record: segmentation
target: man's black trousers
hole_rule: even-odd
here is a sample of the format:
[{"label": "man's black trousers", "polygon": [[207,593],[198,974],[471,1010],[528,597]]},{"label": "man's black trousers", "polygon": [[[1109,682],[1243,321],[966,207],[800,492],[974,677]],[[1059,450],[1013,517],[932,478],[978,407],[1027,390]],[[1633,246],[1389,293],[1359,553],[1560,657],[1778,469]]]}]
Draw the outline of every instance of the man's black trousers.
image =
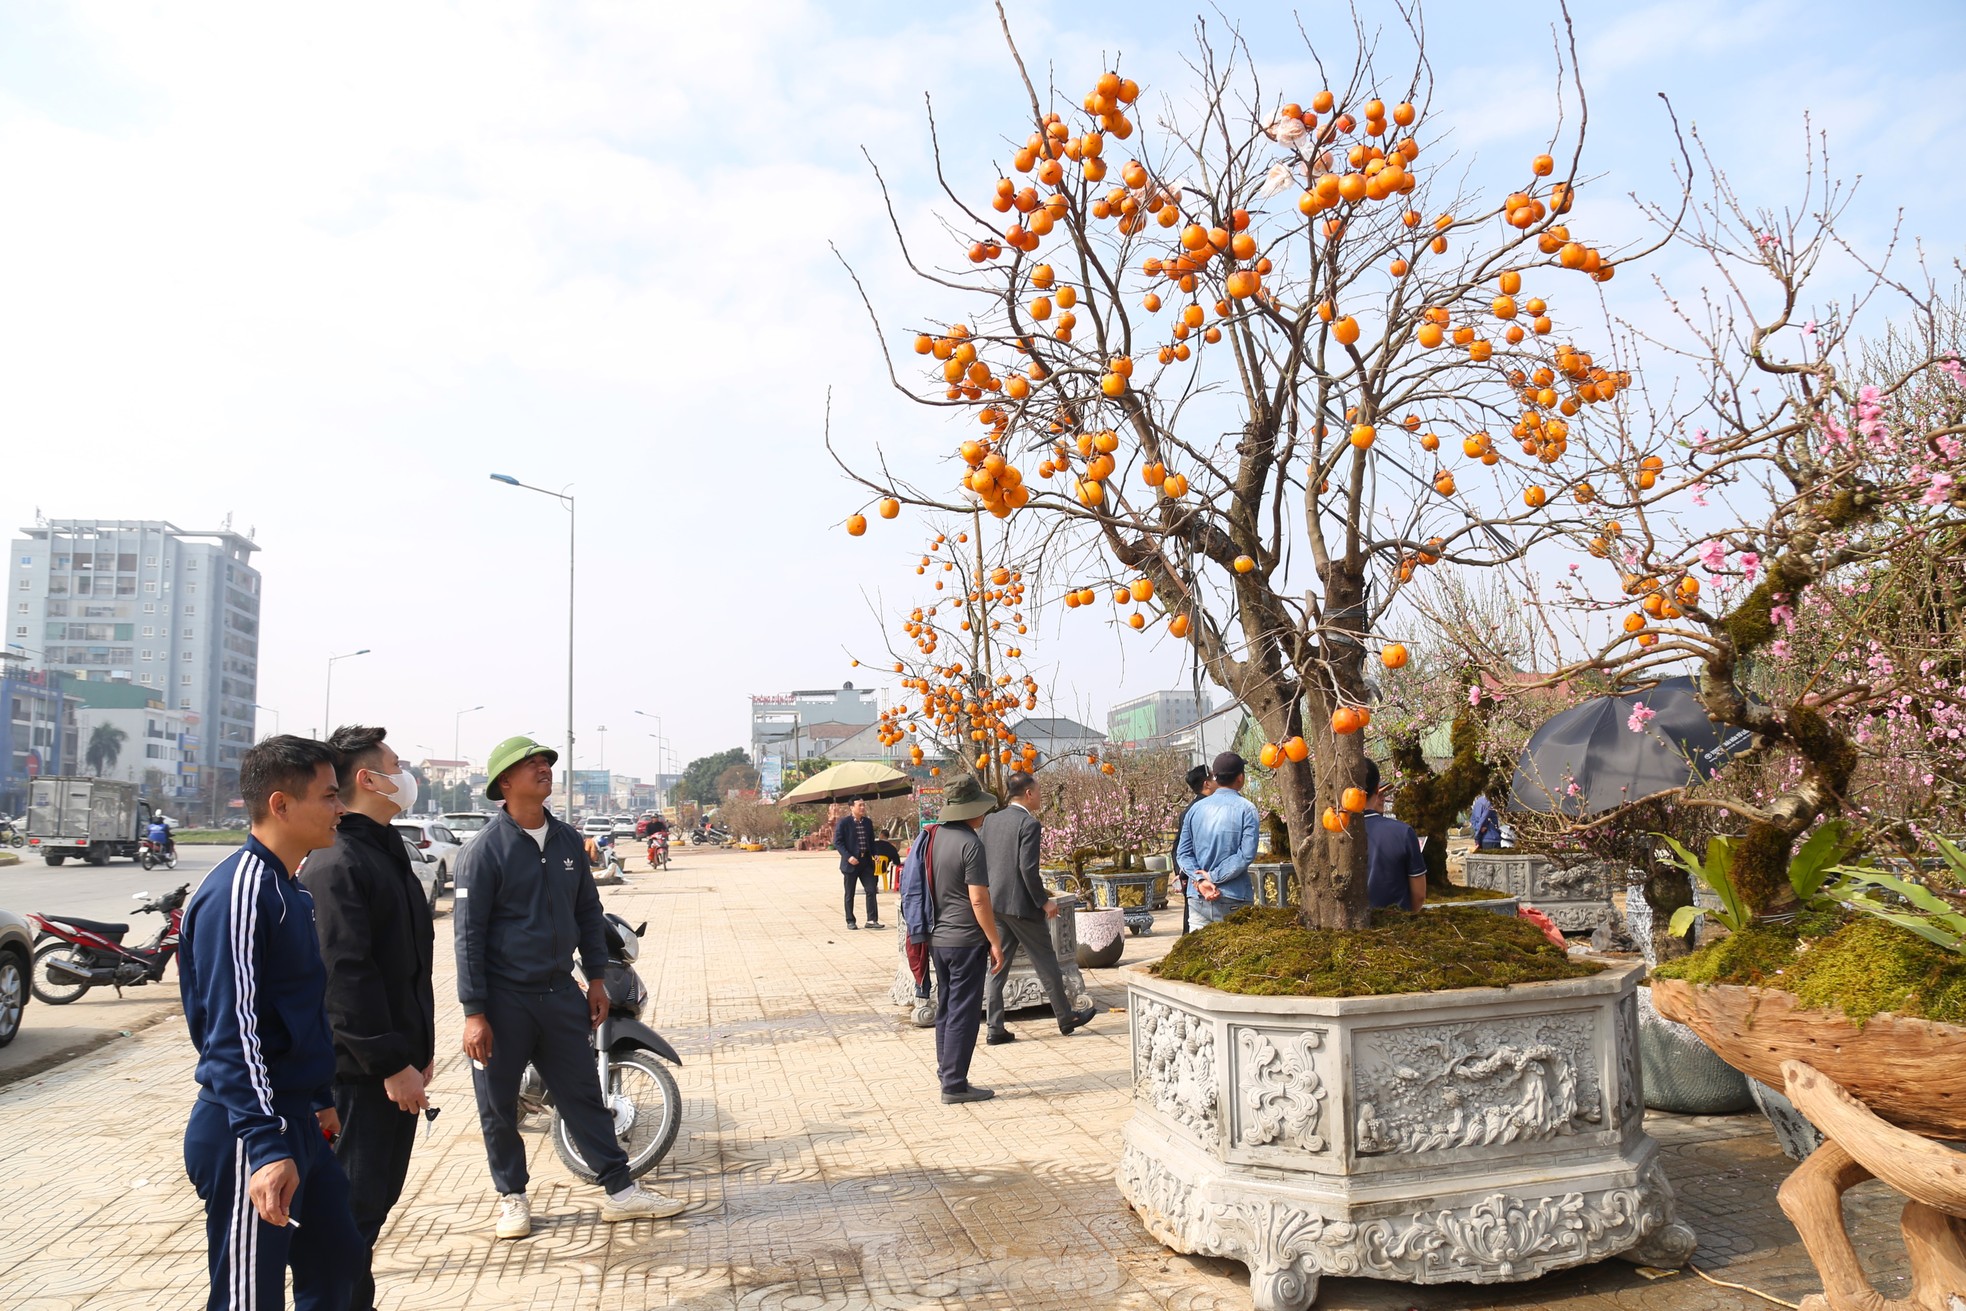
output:
[{"label": "man's black trousers", "polygon": [[844,909],[846,921],[850,924],[855,923],[854,900],[856,882],[864,889],[866,916],[869,923],[878,923],[877,890],[877,878],[873,871],[870,857],[862,857],[862,865],[843,871],[844,893]]},{"label": "man's black trousers", "polygon": [[936,1045],[940,1083],[943,1092],[959,1092],[967,1089],[969,1070],[981,1023],[984,985],[989,968],[988,946],[957,948],[931,946],[931,955],[935,972],[937,998]]},{"label": "man's black trousers", "polygon": [[986,996],[986,1021],[991,1033],[1001,1033],[1005,1027],[1004,986],[1020,946],[1028,955],[1050,1002],[1055,1018],[1062,1026],[1073,1013],[1073,1007],[1065,989],[1058,961],[1049,930],[1049,920],[1042,918],[1034,919],[997,914],[1004,965],[1001,971],[989,975]]},{"label": "man's black trousers", "polygon": [[499,1194],[525,1193],[529,1178],[524,1144],[518,1130],[517,1093],[527,1063],[536,1066],[583,1159],[596,1169],[601,1185],[612,1194],[632,1185],[627,1159],[615,1135],[613,1117],[603,1103],[585,996],[572,984],[544,995],[490,988],[484,1014],[492,1029],[493,1052],[483,1071],[473,1067],[473,1081],[492,1178]]},{"label": "man's black trousers", "polygon": [[350,1311],[374,1311],[375,1291],[372,1268],[373,1250],[392,1208],[399,1199],[406,1178],[420,1116],[414,1112],[404,1112],[385,1094],[381,1080],[336,1081],[333,1092],[342,1130],[333,1150],[349,1181],[354,1220],[366,1246],[351,1271]]}]

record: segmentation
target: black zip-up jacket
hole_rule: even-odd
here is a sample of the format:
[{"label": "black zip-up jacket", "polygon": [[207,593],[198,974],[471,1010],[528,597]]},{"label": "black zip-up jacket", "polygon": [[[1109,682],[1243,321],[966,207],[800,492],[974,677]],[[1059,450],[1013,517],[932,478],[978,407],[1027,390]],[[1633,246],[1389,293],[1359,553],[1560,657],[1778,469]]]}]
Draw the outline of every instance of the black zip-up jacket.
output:
[{"label": "black zip-up jacket", "polygon": [[336,1078],[341,1081],[382,1080],[406,1068],[427,1069],[434,1056],[433,925],[430,908],[404,846],[400,831],[352,810],[341,818],[334,846],[310,854],[299,877],[314,899],[321,954],[327,970],[326,1004],[334,1038]]},{"label": "black zip-up jacket", "polygon": [[464,849],[459,858],[454,908],[458,996],[466,1016],[483,1014],[491,987],[542,993],[572,986],[571,963],[577,949],[583,972],[590,978],[602,978],[607,960],[603,913],[580,833],[548,812],[548,831],[544,849],[501,808],[495,818]]}]

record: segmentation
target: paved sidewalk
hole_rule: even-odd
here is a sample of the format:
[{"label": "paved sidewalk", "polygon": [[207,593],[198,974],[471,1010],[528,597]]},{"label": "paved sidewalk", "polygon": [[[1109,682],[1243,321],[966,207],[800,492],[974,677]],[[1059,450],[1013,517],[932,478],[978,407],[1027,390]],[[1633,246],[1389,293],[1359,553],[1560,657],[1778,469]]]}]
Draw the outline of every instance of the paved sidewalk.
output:
[{"label": "paved sidewalk", "polygon": [[[650,920],[640,968],[653,993],[652,1022],[682,1053],[683,1136],[651,1182],[691,1201],[675,1220],[606,1227],[596,1219],[597,1191],[571,1181],[537,1125],[533,1137],[535,1236],[499,1244],[490,1237],[493,1204],[451,995],[448,902],[439,927],[439,1058],[433,1100],[444,1112],[419,1147],[406,1192],[377,1253],[383,1308],[527,1308],[531,1311],[639,1311],[643,1308],[1072,1308],[1249,1308],[1248,1278],[1240,1264],[1176,1256],[1147,1237],[1112,1187],[1119,1128],[1129,1113],[1126,1016],[1103,1013],[1088,1030],[1064,1039],[1041,1012],[1012,1021],[1021,1041],[977,1052],[975,1078],[1000,1094],[981,1106],[943,1107],[936,1096],[932,1032],[907,1026],[887,1000],[895,932],[846,932],[837,921],[840,887],[832,855],[750,855],[682,847],[666,875],[637,872],[603,899],[633,921]],[[181,1170],[180,1136],[192,1092],[192,1053],[180,1022],[166,1022],[0,1094],[0,1300],[16,1311],[188,1307],[204,1299],[202,1211]],[[1684,1215],[1703,1237],[1697,1261],[1716,1274],[1795,1301],[1815,1284],[1772,1191],[1789,1168],[1758,1118],[1654,1118]],[[1416,1288],[1357,1280],[1325,1280],[1320,1306],[1337,1309],[1533,1307],[1636,1311],[1769,1305],[1681,1273],[1653,1281],[1616,1261],[1518,1286]],[[1851,1195],[1860,1246],[1877,1276],[1902,1274],[1894,1198],[1873,1184]],[[1128,962],[1156,956],[1170,944],[1177,910],[1153,937],[1128,940]],[[1103,1005],[1124,1002],[1115,972],[1088,976]]]}]

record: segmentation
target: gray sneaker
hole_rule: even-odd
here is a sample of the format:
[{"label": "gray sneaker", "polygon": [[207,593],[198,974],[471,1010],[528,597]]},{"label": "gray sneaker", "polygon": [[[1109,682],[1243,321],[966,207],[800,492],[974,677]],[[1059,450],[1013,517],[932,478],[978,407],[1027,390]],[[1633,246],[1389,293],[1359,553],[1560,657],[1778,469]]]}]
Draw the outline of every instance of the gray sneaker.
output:
[{"label": "gray sneaker", "polygon": [[601,1219],[605,1222],[614,1223],[644,1219],[657,1219],[673,1216],[684,1210],[688,1203],[636,1185],[622,1198],[605,1197],[601,1209]]}]

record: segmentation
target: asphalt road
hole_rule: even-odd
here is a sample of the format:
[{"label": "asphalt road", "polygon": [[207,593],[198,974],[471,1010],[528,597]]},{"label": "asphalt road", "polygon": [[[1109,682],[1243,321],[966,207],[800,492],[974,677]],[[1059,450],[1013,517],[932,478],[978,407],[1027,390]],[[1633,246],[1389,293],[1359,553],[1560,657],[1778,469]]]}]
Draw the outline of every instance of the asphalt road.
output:
[{"label": "asphalt road", "polygon": [[0,867],[0,908],[17,912],[62,913],[93,919],[130,924],[129,942],[146,942],[163,923],[160,915],[136,915],[135,892],[162,894],[184,882],[195,888],[209,870],[235,847],[185,845],[180,847],[177,868],[146,871],[134,861],[117,860],[100,867],[70,861],[53,868],[37,857],[25,857],[21,864]]}]

